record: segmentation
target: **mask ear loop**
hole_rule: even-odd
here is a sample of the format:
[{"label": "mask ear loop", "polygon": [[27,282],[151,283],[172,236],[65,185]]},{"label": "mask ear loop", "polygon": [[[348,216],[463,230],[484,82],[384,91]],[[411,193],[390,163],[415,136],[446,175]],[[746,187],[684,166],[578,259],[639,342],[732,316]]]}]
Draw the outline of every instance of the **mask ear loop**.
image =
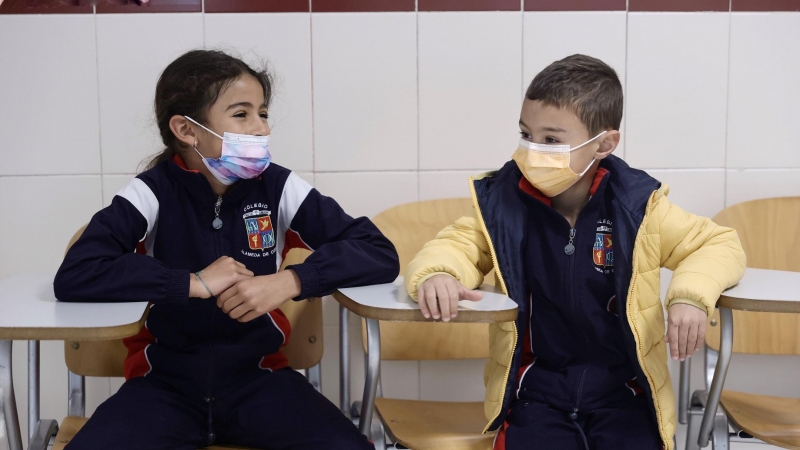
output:
[{"label": "mask ear loop", "polygon": [[184,116],[186,119],[190,121],[204,129],[215,136],[222,140],[224,139],[219,135],[205,126],[196,121],[190,117],[188,116]]}]

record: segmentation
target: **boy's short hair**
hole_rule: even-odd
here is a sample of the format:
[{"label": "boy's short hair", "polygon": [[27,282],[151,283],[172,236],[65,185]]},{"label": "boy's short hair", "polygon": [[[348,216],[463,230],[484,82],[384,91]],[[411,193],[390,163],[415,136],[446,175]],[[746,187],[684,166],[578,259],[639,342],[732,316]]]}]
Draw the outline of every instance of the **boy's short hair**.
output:
[{"label": "boy's short hair", "polygon": [[586,55],[576,54],[550,64],[533,79],[526,93],[526,99],[543,101],[544,104],[573,110],[593,136],[607,129],[619,130],[623,113],[623,94],[621,84],[615,70],[600,60]]}]

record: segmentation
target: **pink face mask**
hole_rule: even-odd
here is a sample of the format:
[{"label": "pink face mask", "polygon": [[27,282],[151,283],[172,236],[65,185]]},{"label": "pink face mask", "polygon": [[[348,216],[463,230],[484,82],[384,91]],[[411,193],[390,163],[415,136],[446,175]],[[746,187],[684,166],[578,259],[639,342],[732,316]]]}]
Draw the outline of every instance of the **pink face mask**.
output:
[{"label": "pink face mask", "polygon": [[201,157],[204,164],[215,178],[223,184],[230,185],[241,179],[250,179],[258,177],[269,166],[271,157],[268,147],[269,141],[269,136],[260,136],[236,134],[226,132],[221,136],[189,117],[184,117],[222,140],[221,156],[217,159],[204,157],[195,146],[195,150]]}]

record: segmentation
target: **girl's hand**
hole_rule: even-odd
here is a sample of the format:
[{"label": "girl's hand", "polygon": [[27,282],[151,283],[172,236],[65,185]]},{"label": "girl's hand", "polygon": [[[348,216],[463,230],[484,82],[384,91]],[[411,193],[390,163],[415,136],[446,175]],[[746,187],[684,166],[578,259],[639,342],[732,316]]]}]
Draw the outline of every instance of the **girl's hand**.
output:
[{"label": "girl's hand", "polygon": [[689,304],[679,303],[675,303],[669,308],[665,340],[669,345],[672,359],[683,361],[690,356],[703,345],[705,334],[707,315],[705,311]]},{"label": "girl's hand", "polygon": [[[247,269],[245,265],[227,256],[223,256],[204,269],[201,274],[202,279],[211,291],[212,295],[218,295],[237,283],[250,278],[254,276],[253,272]],[[190,274],[190,289],[189,296],[199,298],[208,298],[212,296],[200,280],[195,274]]]},{"label": "girl's hand", "polygon": [[230,317],[241,322],[248,322],[278,308],[283,304],[301,294],[301,282],[293,270],[289,269],[270,275],[254,277],[239,282],[218,296],[217,305]]}]

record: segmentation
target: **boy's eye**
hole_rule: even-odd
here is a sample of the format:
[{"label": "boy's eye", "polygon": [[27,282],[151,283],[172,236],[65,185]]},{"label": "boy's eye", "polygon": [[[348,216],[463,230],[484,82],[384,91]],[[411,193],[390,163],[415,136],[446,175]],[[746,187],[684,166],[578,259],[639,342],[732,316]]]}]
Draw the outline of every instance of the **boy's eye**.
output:
[{"label": "boy's eye", "polygon": [[545,139],[545,143],[548,144],[555,144],[559,143],[559,140],[551,136],[547,136]]},{"label": "boy's eye", "polygon": [[520,134],[522,138],[526,140],[530,140],[531,139],[531,135],[529,133],[522,131],[520,131]]}]

